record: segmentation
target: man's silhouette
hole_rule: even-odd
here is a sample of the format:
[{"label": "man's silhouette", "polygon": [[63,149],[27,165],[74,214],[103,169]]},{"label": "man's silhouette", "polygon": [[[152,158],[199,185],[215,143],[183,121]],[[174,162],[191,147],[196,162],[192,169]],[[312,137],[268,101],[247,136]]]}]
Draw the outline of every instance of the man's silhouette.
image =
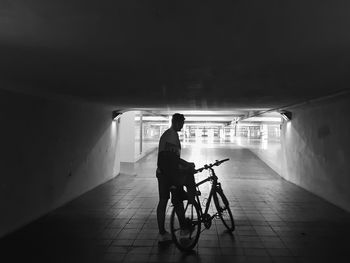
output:
[{"label": "man's silhouette", "polygon": [[159,142],[157,168],[157,172],[159,195],[159,202],[157,208],[157,217],[159,232],[159,242],[170,241],[172,236],[165,230],[165,216],[168,199],[170,198],[170,186],[176,186],[176,189],[172,191],[172,202],[180,222],[181,228],[186,228],[186,222],[184,214],[183,202],[182,201],[185,193],[182,186],[186,185],[187,193],[186,198],[188,198],[190,202],[194,202],[195,184],[193,174],[195,164],[184,160],[180,158],[181,152],[181,146],[178,134],[177,132],[182,129],[185,121],[184,115],[177,113],[172,116],[172,126],[162,134]]}]

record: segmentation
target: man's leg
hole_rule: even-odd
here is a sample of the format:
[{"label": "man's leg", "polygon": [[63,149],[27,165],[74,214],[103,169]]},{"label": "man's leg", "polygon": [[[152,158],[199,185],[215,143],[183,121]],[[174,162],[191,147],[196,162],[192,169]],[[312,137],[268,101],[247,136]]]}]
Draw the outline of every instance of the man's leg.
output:
[{"label": "man's leg", "polygon": [[157,220],[160,237],[160,241],[166,241],[171,240],[171,238],[170,234],[166,231],[165,227],[165,223],[166,211],[168,200],[170,196],[169,183],[166,179],[160,176],[159,175],[158,179],[159,201],[157,207]]},{"label": "man's leg", "polygon": [[188,172],[186,175],[186,179],[185,184],[187,190],[188,198],[189,202],[191,203],[195,203],[195,198],[196,188],[195,184],[194,175],[192,172]]},{"label": "man's leg", "polygon": [[162,198],[160,198],[159,201],[157,208],[157,220],[159,232],[161,235],[166,233],[165,226],[165,222],[166,210],[168,199]]},{"label": "man's leg", "polygon": [[172,200],[171,198],[172,203],[174,206],[175,211],[178,218],[179,222],[181,228],[185,228],[186,226],[185,212],[183,204],[183,190],[182,186],[177,186],[177,188],[173,190],[172,191]]},{"label": "man's leg", "polygon": [[186,169],[181,169],[179,170],[180,176],[180,178],[183,178],[183,185],[186,186],[187,192],[187,197],[189,202],[191,203],[195,203],[195,197],[196,189],[194,175],[193,171],[191,169],[185,168]]}]

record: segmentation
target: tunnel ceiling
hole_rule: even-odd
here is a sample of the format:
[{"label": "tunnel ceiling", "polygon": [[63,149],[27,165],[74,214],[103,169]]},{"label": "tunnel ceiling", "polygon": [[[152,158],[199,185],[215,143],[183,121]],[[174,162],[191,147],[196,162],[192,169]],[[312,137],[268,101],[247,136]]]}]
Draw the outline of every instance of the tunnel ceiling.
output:
[{"label": "tunnel ceiling", "polygon": [[76,97],[121,108],[125,107],[174,109],[181,108],[193,110],[268,109],[327,95],[349,88],[350,22],[350,1],[260,1],[244,1],[228,0],[224,1],[182,0],[171,1],[157,0],[99,0],[1,0],[0,5],[0,74],[1,88]]}]

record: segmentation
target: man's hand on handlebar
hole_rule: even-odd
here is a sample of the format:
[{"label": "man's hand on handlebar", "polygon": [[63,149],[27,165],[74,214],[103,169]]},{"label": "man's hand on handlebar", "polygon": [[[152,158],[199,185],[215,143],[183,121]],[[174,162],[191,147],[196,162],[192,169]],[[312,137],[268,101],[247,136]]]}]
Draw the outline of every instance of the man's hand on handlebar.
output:
[{"label": "man's hand on handlebar", "polygon": [[195,172],[195,163],[191,162],[188,162],[186,166],[187,169],[191,172]]},{"label": "man's hand on handlebar", "polygon": [[189,168],[194,169],[195,169],[195,163],[191,162],[187,163],[189,164]]},{"label": "man's hand on handlebar", "polygon": [[196,171],[195,170],[195,163],[191,162],[188,162],[182,159],[180,159],[180,167],[183,167],[181,168],[192,172]]}]

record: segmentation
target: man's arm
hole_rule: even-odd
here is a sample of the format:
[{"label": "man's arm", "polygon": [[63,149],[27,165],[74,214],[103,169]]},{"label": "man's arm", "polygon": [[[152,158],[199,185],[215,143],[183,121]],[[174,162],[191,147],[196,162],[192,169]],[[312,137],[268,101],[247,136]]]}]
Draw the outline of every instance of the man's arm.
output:
[{"label": "man's arm", "polygon": [[[165,151],[174,153],[175,154],[179,156],[179,150],[178,146],[169,142],[166,142],[165,147]],[[193,169],[195,168],[195,164],[191,162],[187,162],[186,160],[179,158],[179,164],[187,169]]]}]

